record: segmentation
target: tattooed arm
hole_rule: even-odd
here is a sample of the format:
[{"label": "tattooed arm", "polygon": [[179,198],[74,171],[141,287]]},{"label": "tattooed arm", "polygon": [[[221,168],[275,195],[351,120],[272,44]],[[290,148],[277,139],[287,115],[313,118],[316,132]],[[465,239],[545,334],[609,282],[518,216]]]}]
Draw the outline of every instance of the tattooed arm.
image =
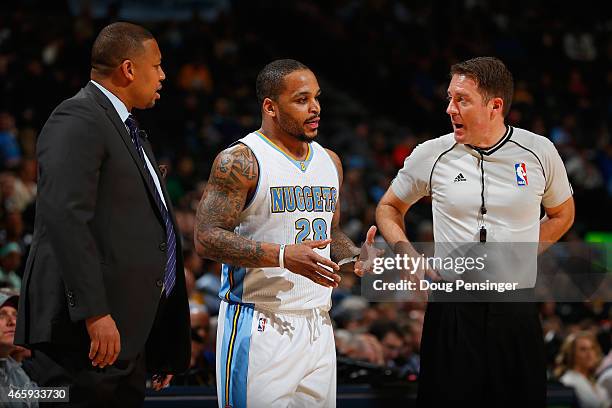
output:
[{"label": "tattooed arm", "polygon": [[258,164],[251,150],[242,143],[222,151],[214,161],[209,180],[205,189],[197,211],[195,238],[195,245],[197,253],[202,257],[229,264],[247,267],[269,267],[278,266],[279,245],[253,241],[237,235],[233,231],[237,224],[249,193],[255,190],[259,174]]},{"label": "tattooed arm", "polygon": [[[336,206],[336,210],[333,216],[332,222],[331,233],[332,241],[330,249],[331,259],[337,262],[343,259],[353,257],[360,254],[360,248],[356,247],[354,243],[343,232],[340,226],[340,195],[338,194]],[[330,150],[326,149],[337,169],[339,181],[339,189],[341,188],[343,180],[343,171],[341,162],[337,154]]]},{"label": "tattooed arm", "polygon": [[[236,266],[251,267],[278,267],[280,244],[262,242],[251,240],[234,233],[234,229],[237,225],[248,196],[256,190],[259,173],[257,161],[251,150],[242,143],[222,151],[214,161],[209,180],[198,207],[194,237],[196,253],[201,257]],[[302,244],[287,245],[284,254],[285,267],[292,272],[303,275],[314,282],[327,287],[336,287],[340,277],[319,266],[323,264],[337,270],[336,264],[314,252],[313,248],[329,244],[329,240],[324,241],[308,241]]]}]

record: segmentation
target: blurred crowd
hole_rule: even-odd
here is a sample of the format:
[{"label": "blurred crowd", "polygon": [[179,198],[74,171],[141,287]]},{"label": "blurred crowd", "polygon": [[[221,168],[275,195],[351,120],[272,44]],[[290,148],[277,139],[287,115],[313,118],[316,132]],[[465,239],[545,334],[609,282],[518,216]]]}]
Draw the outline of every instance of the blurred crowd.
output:
[{"label": "blurred crowd", "polygon": [[[157,107],[136,114],[152,141],[159,162],[168,167],[167,185],[184,241],[185,270],[192,307],[192,371],[176,379],[178,383],[214,385],[214,330],[219,305],[220,265],[198,258],[192,247],[195,211],[216,153],[259,126],[259,110],[254,93],[255,74],[269,61],[283,57],[295,58],[310,66],[318,77],[323,91],[320,142],[338,153],[346,170],[342,192],[342,228],[356,242],[362,242],[367,227],[374,223],[374,208],[407,156],[418,143],[452,131],[445,113],[449,65],[480,54],[500,57],[514,73],[516,91],[507,122],[550,138],[561,152],[574,190],[577,212],[575,225],[567,237],[582,241],[589,231],[612,232],[609,214],[612,192],[612,18],[587,7],[577,8],[544,2],[500,1],[401,2],[386,0],[283,1],[232,1],[226,10],[202,19],[196,11],[187,20],[145,22],[159,41],[167,77]],[[35,139],[50,112],[60,101],[75,94],[89,79],[89,53],[95,36],[102,26],[121,18],[121,6],[113,2],[103,15],[94,15],[86,5],[75,11],[61,2],[28,1],[0,5],[0,285],[18,290],[33,231],[36,191]],[[333,295],[332,317],[335,321],[340,383],[416,381],[419,373],[419,351],[425,303],[370,303],[360,296],[359,279],[347,275]],[[610,309],[607,303],[543,303],[541,307],[551,378],[560,378],[577,364],[590,382],[607,370],[610,360]],[[425,200],[414,205],[406,219],[409,238],[423,243],[433,239],[430,204]],[[577,353],[575,343],[593,341],[587,364],[578,357],[561,364],[566,339],[574,341],[568,352]]]}]

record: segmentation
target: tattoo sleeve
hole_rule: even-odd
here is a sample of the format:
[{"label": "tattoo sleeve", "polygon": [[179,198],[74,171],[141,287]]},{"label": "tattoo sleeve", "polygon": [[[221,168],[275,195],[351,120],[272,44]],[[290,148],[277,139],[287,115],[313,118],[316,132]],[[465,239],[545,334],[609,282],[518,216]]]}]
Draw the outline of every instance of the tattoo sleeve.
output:
[{"label": "tattoo sleeve", "polygon": [[215,160],[210,177],[197,210],[195,231],[194,235],[196,251],[201,257],[236,266],[253,267],[269,267],[278,265],[278,245],[250,240],[239,235],[234,232],[245,204],[249,190],[257,184],[259,170],[255,157],[250,149],[244,145],[240,144],[220,153]]}]

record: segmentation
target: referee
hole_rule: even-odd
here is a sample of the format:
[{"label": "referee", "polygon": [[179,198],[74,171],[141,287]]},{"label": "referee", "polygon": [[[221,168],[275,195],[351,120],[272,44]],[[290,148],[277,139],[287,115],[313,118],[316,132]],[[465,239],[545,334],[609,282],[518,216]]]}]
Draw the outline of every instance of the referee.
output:
[{"label": "referee", "polygon": [[[556,241],[572,226],[574,215],[572,192],[563,163],[553,144],[546,138],[522,129],[506,125],[504,119],[510,109],[513,93],[513,76],[499,59],[488,57],[479,57],[453,65],[450,71],[447,112],[452,124],[453,132],[418,145],[408,158],[377,207],[376,219],[382,235],[393,248],[409,246],[405,231],[404,217],[409,208],[422,197],[431,195],[435,243],[512,242],[552,243]],[[546,406],[546,371],[542,331],[535,303],[467,302],[429,302],[423,329],[420,382],[417,401],[419,406],[430,407],[468,401],[471,406]],[[547,215],[540,221],[541,205]],[[535,283],[535,275],[529,282]]]}]

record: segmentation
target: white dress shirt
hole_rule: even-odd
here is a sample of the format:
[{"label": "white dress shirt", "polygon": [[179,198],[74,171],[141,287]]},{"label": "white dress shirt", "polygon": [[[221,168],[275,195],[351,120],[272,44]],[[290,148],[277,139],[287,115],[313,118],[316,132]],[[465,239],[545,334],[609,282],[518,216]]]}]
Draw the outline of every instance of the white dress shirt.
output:
[{"label": "white dress shirt", "polygon": [[[125,123],[130,113],[124,103],[116,96],[111,92],[95,81],[91,80],[92,83],[101,90],[103,94],[107,97],[115,109],[129,134],[129,129]],[[145,151],[141,147],[146,163],[148,169],[151,175],[155,185],[163,204],[167,209],[167,205],[161,188],[160,182],[154,169],[147,156]]]}]

